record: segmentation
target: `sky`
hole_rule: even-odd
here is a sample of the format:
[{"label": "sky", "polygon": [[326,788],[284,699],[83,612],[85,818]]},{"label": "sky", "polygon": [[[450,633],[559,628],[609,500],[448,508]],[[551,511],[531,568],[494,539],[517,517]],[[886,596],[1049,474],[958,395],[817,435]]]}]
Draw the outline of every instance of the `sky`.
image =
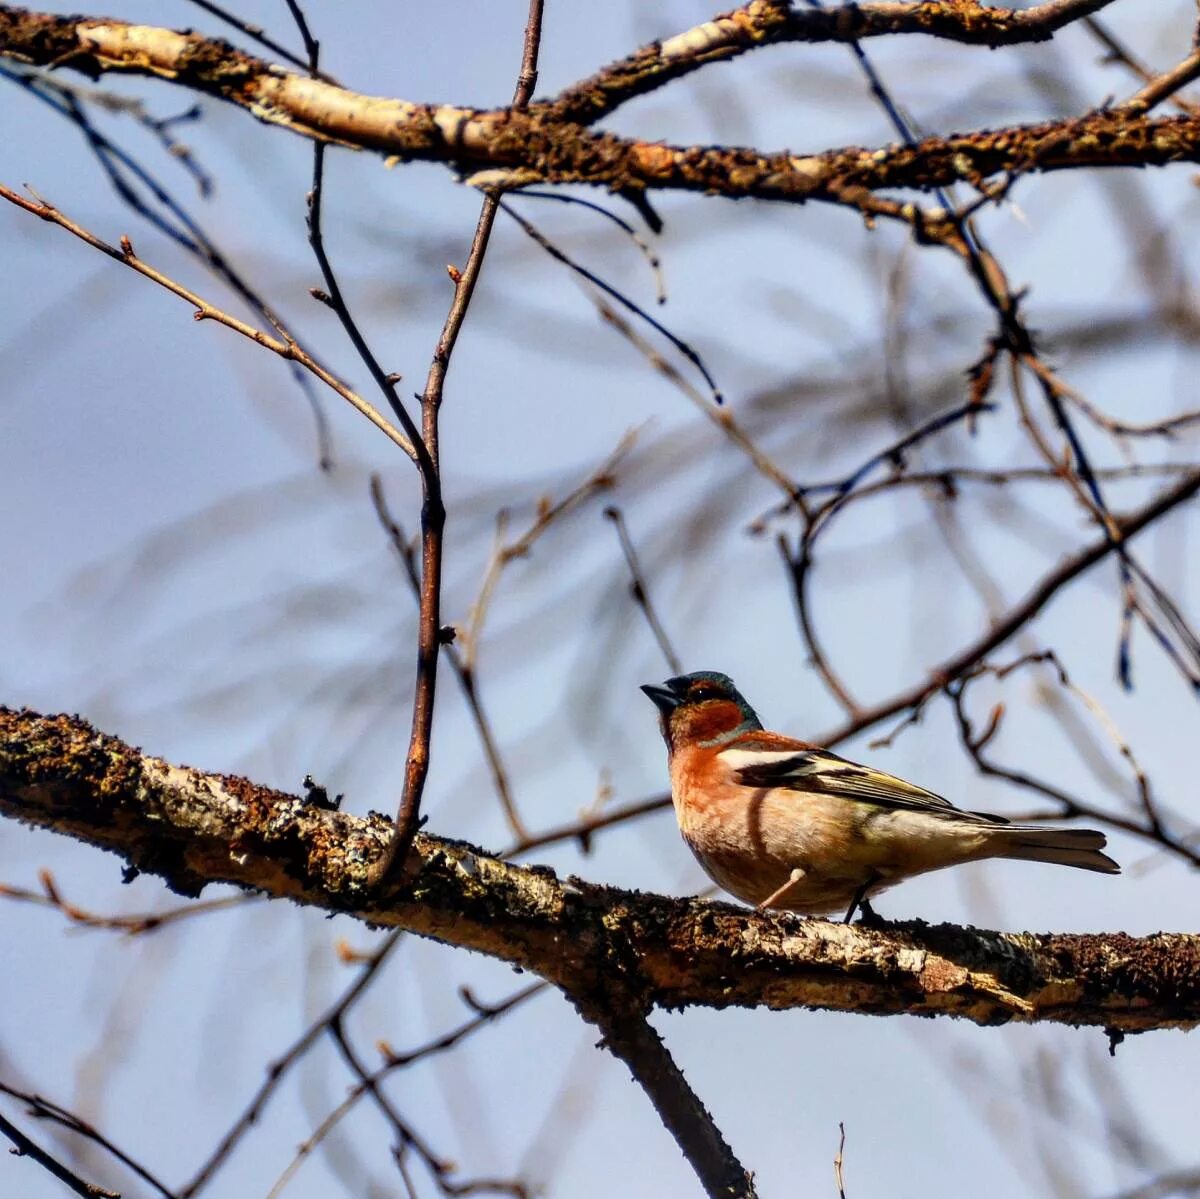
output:
[{"label": "sky", "polygon": [[[410,463],[335,396],[322,397],[336,466],[320,471],[311,409],[283,365],[57,229],[1,208],[0,443],[0,703],[79,714],[150,753],[295,791],[309,773],[358,813],[395,807],[408,728],[415,605],[372,511],[367,483],[378,471],[396,516],[415,529],[418,495]],[[667,776],[653,711],[636,688],[669,672],[629,594],[605,503],[619,503],[684,666],[730,672],[770,727],[813,738],[840,716],[806,657],[773,536],[747,530],[779,497],[708,418],[603,322],[578,281],[502,218],[448,381],[441,433],[449,514],[445,614],[466,623],[485,572],[500,509],[519,533],[544,497],[568,494],[636,429],[611,491],[588,499],[502,573],[479,644],[479,680],[526,824],[535,831],[570,820],[608,790],[615,804],[662,792]],[[653,1020],[765,1196],[832,1193],[841,1123],[848,1195],[1111,1195],[1162,1169],[1194,1166],[1195,1120],[1183,1079],[1200,1060],[1194,1036],[1168,1031],[1128,1039],[1113,1059],[1100,1032],[817,1013],[688,1010]],[[661,196],[664,306],[640,249],[611,224],[576,207],[523,198],[518,211],[699,349],[742,425],[798,480],[835,480],[929,415],[956,405],[993,322],[956,262],[841,210]],[[255,1090],[265,1067],[352,978],[334,944],[367,950],[377,938],[351,921],[258,901],[135,939],[69,928],[57,912],[12,902],[0,908],[0,1077],[76,1109],[172,1183],[185,1180]],[[1064,378],[1115,416],[1142,420],[1195,406],[1196,320],[1167,324],[1168,299],[1191,315],[1198,207],[1193,167],[1027,180],[982,225]],[[692,1195],[699,1188],[644,1097],[562,998],[550,992],[397,1081],[395,1102],[467,1174],[519,1176],[555,1197]],[[946,520],[923,494],[891,492],[848,508],[814,573],[814,613],[828,654],[863,703],[890,695],[956,649],[1093,531],[1059,488],[973,491]],[[328,246],[357,316],[384,363],[418,391],[451,293],[446,263],[463,264],[480,199],[442,168],[331,151],[325,197]],[[209,198],[142,128],[117,112],[96,119],[171,184],[222,249],[337,370],[367,386],[332,314],[306,293],[321,280],[304,239],[309,144],[207,99],[200,120],[175,127],[216,184]],[[792,45],[757,51],[630,104],[605,127],[650,139],[815,150],[893,140],[846,47]],[[308,7],[326,69],[360,92],[458,104],[506,104],[516,75],[526,6],[513,0]],[[1121,878],[994,862],[915,880],[880,901],[880,914],[1041,931],[1194,930],[1194,878],[1148,842],[1114,833]],[[989,51],[908,38],[871,43],[871,58],[920,129],[940,132],[1078,113],[1135,88],[1080,29],[1044,44]],[[1000,659],[1050,644],[1147,766],[1174,830],[1193,828],[1196,698],[1147,636],[1135,636],[1135,690],[1113,684],[1120,600],[1108,563],[1065,592]],[[222,305],[238,306],[221,285],[118,201],[73,126],[6,82],[0,182],[34,190],[109,242],[128,233],[141,256]],[[1129,771],[1090,712],[1074,708],[1096,749],[1081,755],[1052,718],[1046,675],[1031,670],[971,690],[975,719],[1007,703],[994,753],[1120,814],[1136,810]],[[458,987],[494,1002],[526,982],[499,964],[414,940],[403,944],[351,1022],[360,1044],[417,1045],[467,1016]],[[538,95],[548,95],[640,44],[713,15],[685,2],[547,7]],[[214,1198],[264,1195],[349,1083],[331,1045],[308,1058],[207,1193]],[[448,674],[441,689],[426,807],[432,831],[499,849],[511,840],[461,698]],[[0,828],[0,883],[31,888],[48,868],[69,900],[96,911],[145,911],[177,904],[152,877],[121,888],[119,862],[59,837]],[[1024,813],[1031,797],[976,774],[942,700],[888,746],[869,746],[889,725],[840,748],[972,807]],[[596,881],[687,896],[706,883],[665,812],[595,838],[591,853],[550,846],[536,860]],[[298,1171],[284,1195],[401,1195],[378,1117],[365,1110]],[[959,427],[922,448],[921,465],[1013,466],[1031,459],[1005,389],[973,439]],[[1146,62],[1165,69],[1189,47],[1193,4],[1117,2],[1104,15]],[[1195,614],[1198,580],[1185,517],[1144,538],[1143,556],[1185,611]],[[223,35],[220,25],[192,4],[111,2],[105,14]],[[1088,440],[1101,463],[1195,461],[1194,437],[1121,446]],[[29,1162],[0,1154],[0,1194],[49,1199],[61,1188]],[[162,83],[108,78],[100,87],[172,116],[192,100]],[[60,1145],[86,1176],[146,1194],[87,1147]],[[260,3],[237,10],[294,45],[284,5]],[[1156,483],[1114,484],[1114,506],[1135,506]],[[49,1144],[53,1136],[9,1103],[2,1110]]]}]

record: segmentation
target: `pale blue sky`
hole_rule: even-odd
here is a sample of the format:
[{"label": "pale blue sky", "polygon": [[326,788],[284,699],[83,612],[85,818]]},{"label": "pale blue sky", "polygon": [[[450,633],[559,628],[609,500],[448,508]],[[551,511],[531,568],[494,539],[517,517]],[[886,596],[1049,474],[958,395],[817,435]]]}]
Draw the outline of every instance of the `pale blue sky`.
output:
[{"label": "pale blue sky", "polygon": [[[317,473],[309,410],[282,363],[214,325],[196,326],[186,306],[54,229],[6,206],[0,212],[6,286],[1,290],[0,525],[0,701],[82,713],[104,729],[166,757],[292,789],[310,772],[359,812],[394,807],[407,731],[413,604],[370,510],[366,479],[383,471],[395,512],[414,526],[416,489],[408,462],[333,395],[323,401],[336,437],[337,471]],[[488,557],[493,512],[507,505],[519,530],[544,492],[560,495],[593,470],[631,427],[643,429],[615,489],[686,667],[729,671],[771,727],[814,737],[839,715],[805,660],[772,539],[743,531],[776,497],[718,431],[602,323],[573,279],[502,219],[447,387],[442,448],[450,509],[446,615],[465,620]],[[1104,1195],[1145,1175],[1114,1160],[1100,1099],[1122,1095],[1150,1137],[1144,1168],[1191,1165],[1196,1126],[1182,1078],[1199,1063],[1195,1039],[1171,1032],[1129,1039],[1111,1062],[1101,1033],[805,1013],[687,1011],[654,1020],[766,1196],[833,1194],[832,1160],[844,1121],[849,1195]],[[0,1023],[0,1077],[23,1082],[89,1117],[173,1183],[188,1175],[257,1086],[264,1066],[349,979],[332,943],[372,941],[355,923],[259,904],[135,941],[67,930],[54,912],[0,907],[0,954],[8,977]],[[992,322],[955,260],[839,211],[663,196],[661,253],[671,301],[655,313],[700,349],[739,417],[793,476],[811,482],[838,476],[899,435],[885,408],[885,352],[917,417],[954,405]],[[576,511],[502,578],[480,655],[481,685],[530,827],[570,820],[608,779],[619,803],[662,790],[667,778],[653,711],[636,687],[667,672],[627,593],[601,498]],[[693,1195],[697,1184],[645,1099],[561,998],[547,993],[461,1050],[401,1076],[396,1101],[435,1147],[470,1173],[521,1173],[554,1197]],[[1172,270],[1195,272],[1198,244],[1194,167],[1155,173],[1027,180],[983,226],[1067,379],[1112,412],[1135,419],[1195,406],[1196,348],[1154,338],[1084,346],[1080,331],[1150,311],[1169,281],[1139,274],[1127,233],[1145,209],[1174,228]],[[988,616],[915,494],[862,502],[830,537],[815,580],[816,616],[828,650],[862,700],[884,697],[976,634]],[[451,291],[444,264],[463,261],[479,201],[441,169],[331,151],[325,228],[343,284],[382,361],[418,390]],[[309,145],[211,100],[184,136],[219,184],[210,202],[125,119],[103,121],[177,187],[214,239],[334,365],[365,385],[332,315],[305,294],[320,278],[303,239]],[[892,140],[845,47],[795,45],[744,56],[628,106],[609,126],[651,138],[811,149]],[[526,7],[520,0],[429,5],[308,5],[328,70],[362,92],[480,105],[509,99]],[[1120,879],[1007,862],[918,879],[880,902],[882,914],[1041,931],[1195,929],[1194,879],[1145,843],[1114,836]],[[1133,90],[1076,29],[1050,44],[991,52],[906,38],[869,46],[905,108],[929,131],[1051,116]],[[1176,813],[1194,812],[1195,699],[1145,637],[1136,638],[1137,692],[1119,695],[1111,679],[1119,608],[1113,568],[1104,564],[1055,602],[1032,630],[1107,707]],[[141,255],[222,304],[228,293],[118,203],[71,126],[6,85],[0,182],[26,184],[111,242],[128,232]],[[404,946],[353,1022],[361,1043],[414,1044],[460,1019],[457,985],[496,1000],[522,982],[497,964],[414,941]],[[1067,498],[1047,488],[968,495],[964,534],[1013,602],[1061,555],[1093,536]],[[641,43],[713,15],[701,4],[578,6],[548,3],[539,95],[549,93]],[[499,848],[509,839],[455,685],[445,676],[426,805],[432,830]],[[263,1195],[348,1082],[331,1049],[320,1049],[207,1193],[214,1199]],[[48,866],[73,901],[105,911],[171,904],[155,879],[120,889],[118,861],[50,836],[0,828],[0,881],[27,886]],[[687,895],[705,884],[666,813],[597,838],[590,858],[557,846],[537,859],[595,880]],[[974,807],[1024,812],[1030,798],[977,776],[964,759],[945,703],[888,749],[843,748]],[[972,694],[979,720],[1002,693],[1011,711],[994,751],[1116,809],[1133,794],[1107,795],[1041,712],[1032,674]],[[288,1187],[289,1197],[399,1194],[381,1124],[366,1111]],[[653,280],[628,240],[576,208],[524,201],[521,211],[610,280],[651,304]],[[1107,16],[1148,61],[1165,68],[1188,46],[1194,5],[1160,0],[1148,30],[1145,5],[1120,0]],[[928,446],[929,464],[1030,462],[1005,391],[974,442],[956,430]],[[1178,518],[1141,549],[1186,610],[1195,614],[1197,580],[1186,523]],[[111,2],[106,15],[221,32],[189,4]],[[50,1199],[60,1190],[30,1163],[0,1153],[0,1193]],[[166,115],[191,102],[163,83],[105,81]],[[885,340],[888,283],[901,279],[905,357]],[[1195,440],[1135,447],[1142,460],[1195,460]],[[294,43],[280,3],[237,7]],[[1066,72],[1078,95],[1055,98],[1037,86]],[[84,1174],[126,1184],[85,1151]],[[1112,493],[1119,508],[1149,493],[1138,483]]]}]

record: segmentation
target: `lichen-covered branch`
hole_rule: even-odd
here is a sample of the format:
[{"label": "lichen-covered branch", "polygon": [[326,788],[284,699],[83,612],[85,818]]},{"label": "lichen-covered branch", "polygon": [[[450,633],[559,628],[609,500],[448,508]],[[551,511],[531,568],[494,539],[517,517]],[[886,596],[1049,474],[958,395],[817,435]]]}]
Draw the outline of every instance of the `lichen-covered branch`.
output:
[{"label": "lichen-covered branch", "polygon": [[1191,1026],[1200,1020],[1200,935],[1006,934],[915,922],[876,930],[758,913],[711,902],[673,899],[560,879],[549,869],[508,864],[465,843],[418,835],[411,851],[409,882],[388,892],[370,891],[367,874],[387,844],[392,824],[379,814],[360,819],[241,779],[170,765],[95,730],[79,718],[0,709],[0,814],[111,849],[137,870],[159,874],[177,891],[195,895],[208,882],[230,883],[433,938],[513,963],[555,983],[582,1006],[615,985],[633,1008],[704,1006],[808,1007],[876,1014],[954,1015],[982,1024],[1046,1021],[1130,1031]]},{"label": "lichen-covered branch", "polygon": [[669,38],[652,43],[564,91],[554,103],[561,118],[591,124],[634,97],[645,94],[710,63],[727,61],[759,47],[790,42],[852,42],[881,35],[924,34],[952,41],[993,47],[1048,40],[1066,24],[1083,19],[1107,6],[1112,0],[1052,0],[1023,9],[1011,9],[967,0],[878,0],[825,7],[798,7],[788,0],[754,0]]},{"label": "lichen-covered branch", "polygon": [[[1044,172],[1087,167],[1139,167],[1200,160],[1200,117],[1151,118],[1124,107],[1038,124],[972,132],[876,149],[853,147],[803,154],[723,146],[675,146],[592,131],[581,121],[565,119],[556,101],[490,110],[363,95],[256,59],[220,40],[149,26],[32,12],[0,4],[0,56],[39,66],[69,67],[93,75],[109,71],[151,75],[239,105],[258,118],[304,136],[404,159],[444,162],[486,187],[518,187],[533,183],[585,183],[628,192],[664,188],[795,202],[813,199],[861,206],[861,197],[882,189],[931,189],[965,181],[977,184],[998,174]],[[951,6],[934,4],[918,7],[950,10]],[[570,102],[565,111],[575,114],[580,105]]]},{"label": "lichen-covered branch", "polygon": [[581,1013],[594,1022],[604,1034],[604,1043],[611,1053],[628,1065],[635,1079],[652,1101],[664,1126],[672,1135],[692,1164],[707,1193],[720,1199],[756,1199],[753,1177],[739,1162],[702,1102],[689,1085],[658,1034],[641,1012],[605,1004],[591,1010],[580,1004]]}]

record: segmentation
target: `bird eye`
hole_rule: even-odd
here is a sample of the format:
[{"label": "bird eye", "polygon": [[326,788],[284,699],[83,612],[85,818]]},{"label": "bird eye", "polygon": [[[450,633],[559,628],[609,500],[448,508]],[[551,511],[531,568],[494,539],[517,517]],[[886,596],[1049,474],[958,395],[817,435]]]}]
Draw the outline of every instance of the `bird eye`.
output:
[{"label": "bird eye", "polygon": [[700,685],[690,690],[688,699],[692,702],[703,702],[709,700],[722,698],[722,693],[717,687],[710,685]]}]

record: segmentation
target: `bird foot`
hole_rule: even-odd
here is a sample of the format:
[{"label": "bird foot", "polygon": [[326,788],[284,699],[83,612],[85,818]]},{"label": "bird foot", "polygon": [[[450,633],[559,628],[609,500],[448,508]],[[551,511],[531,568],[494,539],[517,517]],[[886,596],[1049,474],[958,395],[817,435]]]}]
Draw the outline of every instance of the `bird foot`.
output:
[{"label": "bird foot", "polygon": [[857,905],[859,916],[858,925],[869,928],[882,928],[891,923],[875,911],[865,897]]},{"label": "bird foot", "polygon": [[855,892],[843,920],[843,924],[851,924],[856,911],[861,913],[860,923],[868,927],[879,927],[887,922],[877,915],[871,907],[867,897],[871,888],[881,881],[881,876],[873,873]]}]

